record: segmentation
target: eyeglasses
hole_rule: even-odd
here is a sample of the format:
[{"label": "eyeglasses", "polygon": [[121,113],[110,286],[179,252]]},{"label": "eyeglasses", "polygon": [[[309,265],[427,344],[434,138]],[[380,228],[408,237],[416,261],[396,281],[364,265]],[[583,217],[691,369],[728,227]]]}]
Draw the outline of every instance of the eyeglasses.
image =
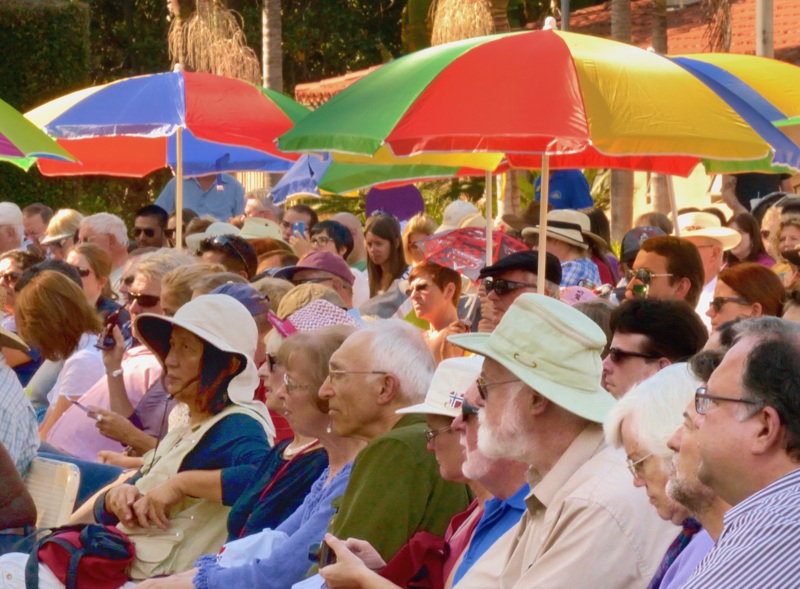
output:
[{"label": "eyeglasses", "polygon": [[469,404],[466,400],[462,400],[461,410],[461,414],[462,420],[466,423],[470,418],[479,414],[480,409]]},{"label": "eyeglasses", "polygon": [[146,228],[134,227],[133,230],[134,237],[139,237],[143,232],[146,237],[153,238],[155,235],[155,229],[151,228]]},{"label": "eyeglasses", "polygon": [[431,443],[437,436],[447,432],[451,431],[452,427],[448,426],[437,430],[426,429],[424,432],[427,443]]},{"label": "eyeglasses", "polygon": [[310,239],[310,243],[314,246],[321,248],[324,248],[329,243],[334,240],[326,236],[315,236]]},{"label": "eyeglasses", "polygon": [[512,383],[517,382],[521,382],[520,379],[516,379],[505,381],[498,382],[488,383],[482,377],[478,377],[476,380],[478,390],[480,395],[483,400],[488,400],[488,387]]},{"label": "eyeglasses", "polygon": [[715,312],[719,313],[725,304],[729,302],[734,302],[743,305],[751,305],[752,303],[746,299],[742,297],[714,297],[712,301],[708,304]]},{"label": "eyeglasses", "polygon": [[200,251],[202,252],[219,248],[224,248],[232,252],[242,263],[247,270],[250,267],[242,254],[237,247],[232,235],[220,235],[206,238],[201,242]]},{"label": "eyeglasses", "polygon": [[695,397],[695,411],[700,415],[706,415],[713,401],[723,401],[747,404],[759,407],[763,405],[760,401],[752,399],[739,398],[711,395],[707,394],[707,387],[701,387],[696,390]]},{"label": "eyeglasses", "polygon": [[150,295],[132,292],[131,290],[126,293],[126,300],[128,305],[132,305],[135,300],[141,308],[152,308],[159,304],[160,300],[159,296]]},{"label": "eyeglasses", "polygon": [[518,282],[497,278],[489,277],[484,280],[484,284],[487,295],[493,291],[499,296],[504,296],[513,290],[524,288],[535,288],[537,285],[526,283]]},{"label": "eyeglasses", "polygon": [[283,377],[283,381],[287,391],[291,393],[298,389],[307,389],[309,385],[301,385],[296,383],[292,381],[288,375],[288,373],[284,373]]},{"label": "eyeglasses", "polygon": [[340,379],[349,374],[376,374],[385,375],[389,373],[385,371],[358,371],[342,370],[334,369],[329,366],[329,377],[332,384],[336,380]]},{"label": "eyeglasses", "polygon": [[85,278],[89,276],[92,272],[90,269],[85,269],[75,265],[71,266],[77,271],[81,278]]},{"label": "eyeglasses", "polygon": [[11,285],[15,284],[22,276],[22,272],[16,271],[9,271],[4,273],[0,274],[0,281],[4,281]]},{"label": "eyeglasses", "polygon": [[634,478],[641,478],[642,467],[644,462],[654,454],[651,453],[635,461],[630,460],[632,459],[627,459],[626,462],[628,468]]},{"label": "eyeglasses", "polygon": [[609,357],[613,363],[618,364],[629,358],[639,358],[653,360],[658,358],[658,356],[624,350],[614,347],[609,348],[607,357]]},{"label": "eyeglasses", "polygon": [[657,277],[671,277],[674,275],[670,273],[653,273],[650,269],[642,268],[637,270],[629,269],[626,275],[628,283],[632,282],[633,280],[637,280],[646,285],[650,285],[652,278]]},{"label": "eyeglasses", "polygon": [[430,285],[427,283],[416,283],[408,287],[406,291],[406,296],[411,296],[416,293],[423,293],[428,290]]}]

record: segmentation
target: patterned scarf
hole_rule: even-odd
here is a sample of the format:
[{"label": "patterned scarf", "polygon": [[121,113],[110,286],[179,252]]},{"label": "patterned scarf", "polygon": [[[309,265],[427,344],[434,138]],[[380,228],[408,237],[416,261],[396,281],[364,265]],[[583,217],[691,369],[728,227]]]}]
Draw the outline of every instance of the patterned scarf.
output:
[{"label": "patterned scarf", "polygon": [[654,576],[648,585],[648,589],[658,589],[667,571],[679,555],[689,543],[691,539],[702,527],[698,521],[692,518],[687,518],[683,523],[682,530],[669,547],[664,556]]}]

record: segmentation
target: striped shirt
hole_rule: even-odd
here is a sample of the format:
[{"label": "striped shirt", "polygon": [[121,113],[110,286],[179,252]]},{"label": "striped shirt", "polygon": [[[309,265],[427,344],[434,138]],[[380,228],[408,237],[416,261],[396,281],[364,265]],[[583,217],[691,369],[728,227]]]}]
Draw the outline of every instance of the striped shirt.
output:
[{"label": "striped shirt", "polygon": [[728,511],[724,519],[724,529],[714,549],[707,554],[682,589],[726,589],[762,587],[767,588],[787,588],[800,586],[800,554],[797,550],[797,539],[800,534],[800,468],[784,476],[746,499]]}]

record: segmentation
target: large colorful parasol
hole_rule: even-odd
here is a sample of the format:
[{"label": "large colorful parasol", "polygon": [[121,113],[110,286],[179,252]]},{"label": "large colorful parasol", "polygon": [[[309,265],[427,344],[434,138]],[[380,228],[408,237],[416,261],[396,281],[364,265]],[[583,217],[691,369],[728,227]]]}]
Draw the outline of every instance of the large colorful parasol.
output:
[{"label": "large colorful parasol", "polygon": [[69,161],[76,160],[69,152],[60,146],[15,109],[4,101],[0,99],[0,158],[4,159],[24,168],[26,159],[36,157]]}]

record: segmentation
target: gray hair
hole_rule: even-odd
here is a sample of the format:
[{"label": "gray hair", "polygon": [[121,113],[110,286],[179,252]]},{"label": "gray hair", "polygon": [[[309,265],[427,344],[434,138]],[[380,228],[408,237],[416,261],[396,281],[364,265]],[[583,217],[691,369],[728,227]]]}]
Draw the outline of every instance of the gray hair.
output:
[{"label": "gray hair", "polygon": [[393,375],[398,379],[402,397],[409,405],[423,402],[430,386],[435,368],[434,359],[419,329],[404,320],[396,319],[388,319],[375,322],[361,331],[372,335],[369,347],[369,356],[372,360],[371,369],[378,371],[384,371]]},{"label": "gray hair", "polygon": [[118,244],[126,247],[129,243],[127,229],[123,220],[118,216],[108,213],[103,212],[85,217],[81,220],[80,227],[86,227],[95,233],[102,234],[107,234],[113,236]]},{"label": "gray hair", "polygon": [[182,251],[169,248],[162,248],[157,251],[142,257],[136,268],[136,274],[142,274],[150,280],[156,280],[160,282],[164,275],[173,270],[179,267],[196,263],[196,258]]},{"label": "gray hair", "polygon": [[18,244],[17,248],[21,248],[24,242],[25,233],[24,232],[24,225],[20,224],[5,224],[0,227],[9,229],[13,232]]},{"label": "gray hair", "polygon": [[284,212],[284,208],[282,206],[273,204],[273,196],[267,188],[258,188],[247,193],[246,198],[248,200],[253,200],[257,201],[260,207],[260,210],[266,210],[277,218],[282,220]]},{"label": "gray hair", "polygon": [[608,444],[618,448],[623,445],[621,431],[623,421],[628,418],[632,419],[634,433],[640,446],[667,462],[671,459],[673,453],[667,446],[667,442],[682,423],[684,410],[694,397],[695,392],[701,383],[689,370],[687,363],[676,363],[661,370],[634,387],[614,406],[604,424],[605,435]]}]

